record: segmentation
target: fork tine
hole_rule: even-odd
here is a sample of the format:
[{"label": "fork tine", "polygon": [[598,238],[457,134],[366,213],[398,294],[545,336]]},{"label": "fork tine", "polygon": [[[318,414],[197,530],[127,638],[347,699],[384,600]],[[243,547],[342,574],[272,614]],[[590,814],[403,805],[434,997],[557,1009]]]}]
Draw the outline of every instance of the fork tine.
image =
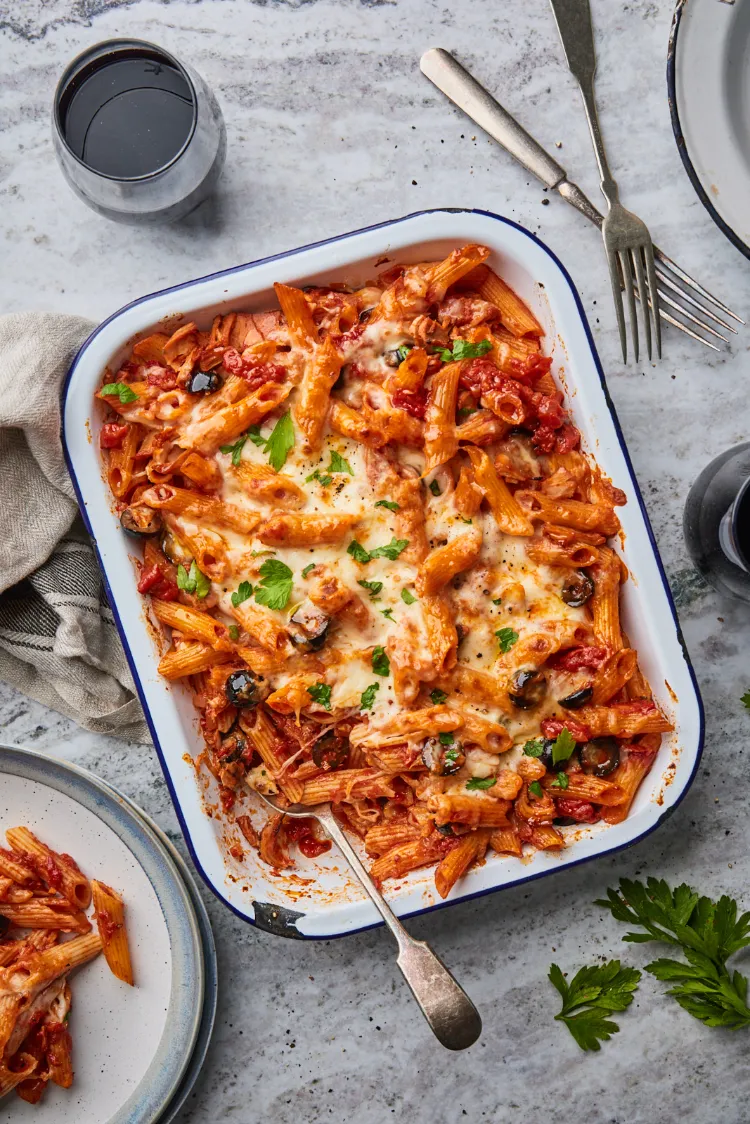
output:
[{"label": "fork tine", "polygon": [[745,326],[745,321],[737,315],[685,272],[670,258],[662,251],[654,245],[653,249],[655,258],[667,268],[671,270],[686,284],[739,323]]},{"label": "fork tine", "polygon": [[658,289],[652,243],[649,241],[648,245],[644,246],[643,251],[645,259],[648,278],[648,292],[653,312],[656,341],[657,356],[660,360],[662,356],[661,333],[661,326],[660,322]]},{"label": "fork tine", "polygon": [[[695,299],[682,285],[676,284],[669,275],[668,271],[657,260],[656,265],[657,278],[662,284],[667,286],[680,296],[681,301],[687,302],[713,321],[732,333],[737,335],[737,328],[723,320],[704,304]],[[663,291],[659,289],[660,294],[664,300]]]},{"label": "fork tine", "polygon": [[705,323],[676,301],[661,289],[659,289],[660,309],[660,315],[669,322],[674,324],[679,322],[672,318],[668,318],[664,313],[664,305],[668,305],[674,309],[693,323],[723,342],[728,343],[728,339],[708,324]]},{"label": "fork tine", "polygon": [[606,249],[610,275],[611,285],[617,320],[624,363],[627,362],[627,342],[621,291],[620,272],[616,251]]},{"label": "fork tine", "polygon": [[663,307],[660,307],[659,316],[663,319],[681,331],[685,334],[709,348],[720,354],[722,350],[711,342],[695,332],[682,322],[673,317],[665,311]]},{"label": "fork tine", "polygon": [[635,303],[633,272],[630,257],[630,251],[626,249],[620,252],[619,256],[622,268],[629,313],[634,354],[634,360],[637,364],[639,358],[639,334]]},{"label": "fork tine", "polygon": [[641,247],[636,247],[632,252],[635,265],[636,277],[639,295],[643,295],[640,301],[642,317],[645,332],[648,357],[651,360],[652,350],[651,321],[650,311],[651,303],[648,298],[648,292],[646,288]]}]

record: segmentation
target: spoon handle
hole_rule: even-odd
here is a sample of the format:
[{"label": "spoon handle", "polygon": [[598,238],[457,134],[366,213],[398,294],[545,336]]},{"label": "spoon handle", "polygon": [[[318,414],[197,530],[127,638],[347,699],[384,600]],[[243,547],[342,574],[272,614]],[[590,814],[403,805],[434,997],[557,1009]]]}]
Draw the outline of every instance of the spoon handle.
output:
[{"label": "spoon handle", "polygon": [[331,811],[318,813],[318,819],[343,853],[361,884],[398,942],[399,950],[397,964],[436,1037],[447,1049],[458,1050],[472,1045],[480,1035],[482,1026],[480,1017],[474,1005],[443,963],[426,942],[414,939],[404,928],[379,891]]}]

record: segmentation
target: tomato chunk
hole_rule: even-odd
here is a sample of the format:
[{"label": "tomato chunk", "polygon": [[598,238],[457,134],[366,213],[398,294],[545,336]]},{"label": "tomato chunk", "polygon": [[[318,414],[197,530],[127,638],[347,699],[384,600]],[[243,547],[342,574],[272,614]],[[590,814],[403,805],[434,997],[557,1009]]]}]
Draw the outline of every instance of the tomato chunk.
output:
[{"label": "tomato chunk", "polygon": [[129,428],[126,424],[112,423],[107,423],[102,426],[100,434],[100,447],[103,449],[112,449],[121,448]]}]

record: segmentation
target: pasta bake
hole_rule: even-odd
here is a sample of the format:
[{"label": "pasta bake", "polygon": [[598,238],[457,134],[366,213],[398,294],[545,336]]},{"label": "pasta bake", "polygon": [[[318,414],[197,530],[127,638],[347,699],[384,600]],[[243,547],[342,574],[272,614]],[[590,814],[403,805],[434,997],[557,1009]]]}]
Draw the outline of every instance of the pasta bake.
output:
[{"label": "pasta bake", "polygon": [[[72,1046],[68,1023],[73,999],[67,977],[76,968],[94,959],[102,950],[112,973],[126,984],[134,984],[124,920],[124,904],[118,894],[103,882],[89,881],[69,855],[52,850],[24,826],[6,830],[7,849],[0,847],[0,1097],[14,1089],[23,1100],[36,1105],[50,1082],[66,1089],[73,1085]],[[96,932],[85,912],[93,904]]]},{"label": "pasta bake", "polygon": [[391,266],[362,287],[275,285],[278,310],[217,315],[209,329],[191,323],[138,340],[121,369],[108,373],[98,395],[108,412],[99,438],[123,530],[143,542],[136,580],[166,646],[158,670],[191,688],[206,746],[199,760],[216,778],[224,810],[262,860],[281,870],[294,864],[295,849],[311,857],[331,846],[316,837],[311,821],[258,817],[246,789],[274,795],[280,804],[330,802],[345,825],[360,837],[379,883],[435,863],[435,886],[442,897],[489,849],[505,857],[566,847],[566,826],[623,821],[670,725],[658,708],[620,624],[620,589],[627,572],[611,544],[625,496],[584,452],[542,347],[543,329],[528,307],[487,263],[489,249],[468,244],[438,262]]}]

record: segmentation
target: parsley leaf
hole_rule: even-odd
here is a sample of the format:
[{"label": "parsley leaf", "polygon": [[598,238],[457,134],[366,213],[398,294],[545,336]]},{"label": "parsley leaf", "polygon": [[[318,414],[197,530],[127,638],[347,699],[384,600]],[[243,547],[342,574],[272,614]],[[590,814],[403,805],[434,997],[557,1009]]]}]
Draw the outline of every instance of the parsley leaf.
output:
[{"label": "parsley leaf", "polygon": [[526,741],[523,750],[524,755],[536,758],[541,757],[544,751],[544,743],[539,739]]},{"label": "parsley leaf", "polygon": [[509,627],[505,627],[496,631],[495,634],[498,639],[501,653],[507,653],[519,639],[519,635],[516,631]]},{"label": "parsley leaf", "polygon": [[607,899],[594,903],[610,910],[617,920],[640,926],[646,932],[630,931],[622,938],[626,941],[640,943],[657,941],[681,947],[687,962],[661,958],[645,966],[645,970],[657,978],[673,985],[667,992],[690,1014],[709,1027],[720,1026],[736,1029],[750,1025],[750,1008],[747,1003],[748,980],[738,972],[727,969],[727,961],[730,956],[750,944],[750,912],[738,916],[737,902],[725,895],[717,901],[701,896],[685,883],[672,890],[663,880],[648,878],[647,883],[621,878],[618,890],[609,889]]},{"label": "parsley leaf", "polygon": [[569,784],[569,778],[565,772],[558,772],[555,780],[551,783],[550,787],[557,787],[563,790],[567,789]]},{"label": "parsley leaf", "polygon": [[393,501],[384,500],[380,500],[375,503],[374,507],[382,507],[387,509],[393,512],[400,510],[400,505]]},{"label": "parsley leaf", "polygon": [[305,482],[317,481],[324,487],[329,486],[333,481],[333,477],[328,474],[321,474],[320,470],[315,470],[313,473],[307,476]]},{"label": "parsley leaf", "polygon": [[269,555],[274,555],[277,551],[268,549],[266,550],[252,550],[249,555],[254,558]]},{"label": "parsley leaf", "polygon": [[433,705],[442,705],[447,699],[447,694],[441,690],[437,689],[433,689],[430,694],[430,698]]},{"label": "parsley leaf", "polygon": [[364,564],[369,562],[372,559],[370,553],[356,540],[352,540],[347,549],[347,553],[356,561]]},{"label": "parsley leaf", "polygon": [[257,603],[276,610],[283,610],[287,604],[293,587],[293,572],[286,564],[276,559],[269,559],[260,566],[261,583],[255,590],[255,599]]},{"label": "parsley leaf", "polygon": [[498,598],[492,600],[493,605],[498,606],[500,606],[502,602],[502,598],[498,596]]},{"label": "parsley leaf", "polygon": [[354,477],[354,473],[348,461],[335,450],[331,450],[331,462],[328,468],[328,472],[339,473],[347,473]]},{"label": "parsley leaf", "polygon": [[386,678],[390,673],[390,664],[389,659],[382,646],[376,646],[373,651],[372,656],[372,668],[375,673]]},{"label": "parsley leaf", "polygon": [[401,600],[407,605],[415,604],[418,600],[408,589],[404,588],[401,592]]},{"label": "parsley leaf", "polygon": [[270,464],[278,473],[286,462],[288,454],[295,445],[295,434],[291,415],[288,411],[278,420],[265,444],[265,450],[268,454]]},{"label": "parsley leaf", "polygon": [[441,744],[446,745],[452,745],[454,741],[454,735],[450,732],[443,731],[439,733],[439,740]]},{"label": "parsley leaf", "polygon": [[564,727],[553,743],[552,748],[552,762],[553,766],[568,760],[575,749],[576,745],[576,741],[569,731]]},{"label": "parsley leaf", "polygon": [[242,450],[247,439],[250,434],[246,433],[238,438],[234,444],[227,444],[220,446],[220,451],[227,455],[231,454],[231,464],[236,467],[240,464]]},{"label": "parsley leaf", "polygon": [[242,581],[235,592],[232,593],[231,598],[231,604],[235,607],[251,597],[253,593],[253,587],[251,583],[247,581]]},{"label": "parsley leaf", "polygon": [[530,783],[528,787],[529,792],[533,794],[536,798],[542,798],[544,794],[542,787],[539,781],[535,780]]},{"label": "parsley leaf", "polygon": [[228,627],[229,637],[235,642],[239,640],[239,627],[233,624]]},{"label": "parsley leaf", "polygon": [[382,590],[384,582],[376,581],[371,582],[363,579],[358,580],[358,584],[369,591],[371,599],[375,600]]},{"label": "parsley leaf", "polygon": [[250,426],[245,437],[249,437],[252,442],[259,448],[264,448],[266,444],[266,439],[261,435],[260,426],[256,424]]},{"label": "parsley leaf", "polygon": [[740,700],[746,708],[746,709],[750,710],[750,689],[742,695]]},{"label": "parsley leaf", "polygon": [[370,685],[361,693],[360,709],[365,710],[372,709],[375,699],[375,695],[379,689],[380,684],[376,682]]},{"label": "parsley leaf", "polygon": [[456,361],[483,356],[492,349],[492,343],[488,340],[484,340],[474,343],[458,339],[452,342],[452,349],[439,348],[435,351],[440,357],[442,361],[447,363],[452,361]]},{"label": "parsley leaf", "polygon": [[307,578],[309,574],[315,567],[315,563],[310,563],[303,569],[301,573],[303,578]]},{"label": "parsley leaf", "polygon": [[192,560],[189,573],[182,564],[178,565],[177,576],[177,584],[179,589],[190,594],[194,594],[199,598],[205,598],[211,590],[211,585],[210,581],[198,568],[195,560]]},{"label": "parsley leaf", "polygon": [[132,388],[125,383],[121,382],[109,383],[103,386],[100,393],[104,396],[114,396],[118,397],[121,404],[126,405],[138,400],[138,394],[132,390]]},{"label": "parsley leaf", "polygon": [[390,608],[380,611],[383,616],[390,621],[394,621],[393,614],[393,610]]},{"label": "parsley leaf", "polygon": [[564,1023],[580,1047],[585,1050],[599,1051],[601,1041],[609,1040],[612,1035],[620,1030],[618,1025],[607,1018],[614,1013],[626,1010],[630,1004],[641,977],[641,972],[633,968],[622,968],[619,960],[613,960],[604,964],[585,967],[579,970],[569,984],[558,965],[551,964],[548,978],[561,995],[562,1007],[555,1019]]},{"label": "parsley leaf", "polygon": [[385,557],[394,562],[409,544],[409,540],[400,540],[393,537],[390,543],[376,548],[370,552],[370,558]]},{"label": "parsley leaf", "polygon": [[315,702],[322,706],[329,711],[331,710],[331,686],[323,683],[316,683],[306,688],[307,692]]},{"label": "parsley leaf", "polygon": [[457,410],[457,415],[459,419],[464,419],[478,411],[476,407],[462,407]]},{"label": "parsley leaf", "polygon": [[494,786],[497,782],[496,777],[487,777],[483,778],[473,777],[466,782],[466,789],[471,791],[478,790],[486,790]]},{"label": "parsley leaf", "polygon": [[435,496],[440,496],[442,493],[437,480],[433,479],[429,485],[429,489],[431,493]]}]

